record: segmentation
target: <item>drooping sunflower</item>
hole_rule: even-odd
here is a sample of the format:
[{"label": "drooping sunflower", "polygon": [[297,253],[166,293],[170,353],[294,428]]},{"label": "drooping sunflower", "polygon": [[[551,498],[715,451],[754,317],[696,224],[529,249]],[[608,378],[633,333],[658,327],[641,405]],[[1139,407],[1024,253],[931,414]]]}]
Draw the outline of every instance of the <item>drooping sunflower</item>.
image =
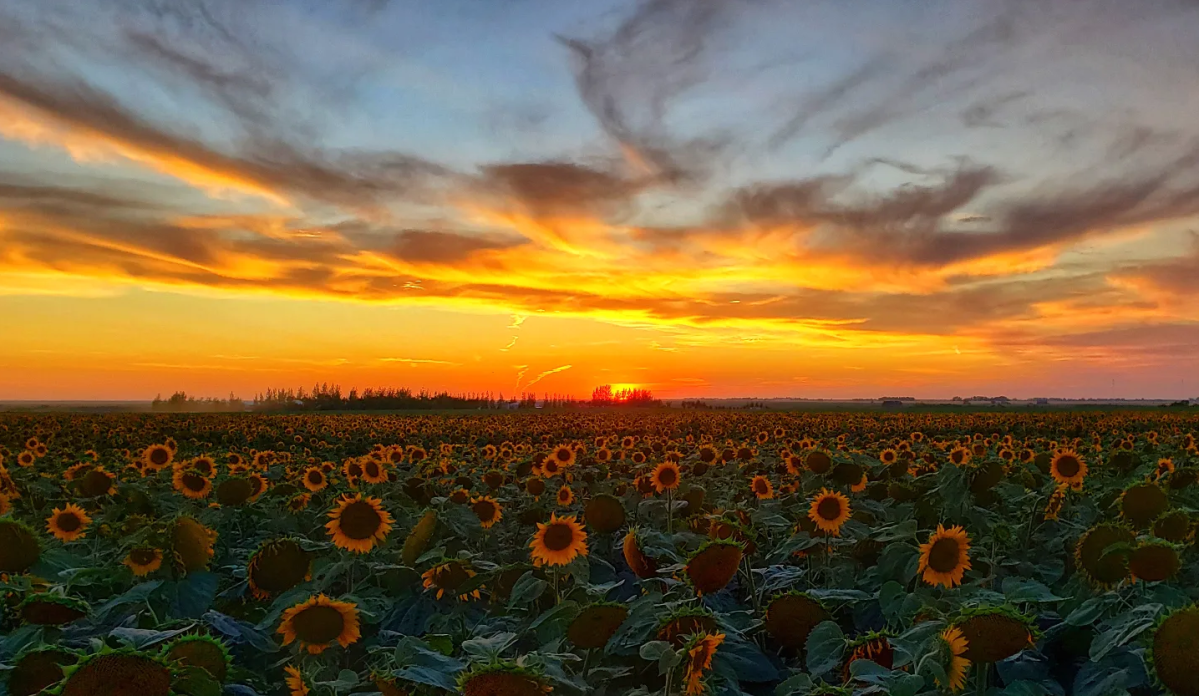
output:
[{"label": "drooping sunflower", "polygon": [[151,547],[138,547],[129,551],[123,562],[137,577],[143,577],[157,570],[162,566],[163,554],[160,549]]},{"label": "drooping sunflower", "polygon": [[336,546],[354,553],[367,553],[376,545],[384,542],[392,527],[392,516],[383,508],[381,498],[365,497],[360,493],[353,497],[343,496],[334,509],[328,513],[330,520],[325,526]]},{"label": "drooping sunflower", "polygon": [[690,557],[684,569],[685,574],[699,595],[710,594],[717,592],[724,588],[735,575],[743,556],[743,545],[737,541],[722,539],[712,539],[707,542]]},{"label": "drooping sunflower", "polygon": [[962,609],[953,622],[953,626],[959,629],[968,644],[964,657],[975,663],[991,664],[1000,662],[1032,646],[1034,638],[1034,627],[1032,618],[1009,606],[988,607],[984,606]]},{"label": "drooping sunflower", "polygon": [[676,649],[683,647],[690,636],[696,634],[713,633],[717,627],[716,617],[708,610],[702,606],[686,606],[675,610],[659,624],[655,637],[659,640],[669,642]]},{"label": "drooping sunflower", "polygon": [[1199,605],[1193,605],[1174,611],[1159,621],[1153,635],[1149,652],[1149,658],[1158,682],[1176,696],[1199,696],[1199,680],[1194,679],[1199,672]]},{"label": "drooping sunflower", "polygon": [[547,565],[556,566],[569,564],[577,555],[588,555],[588,550],[586,542],[587,534],[574,516],[559,517],[553,513],[548,523],[537,523],[537,530],[530,544],[532,562],[536,566]]},{"label": "drooping sunflower", "polygon": [[79,506],[72,504],[68,504],[61,508],[54,508],[51,515],[47,520],[47,530],[54,536],[64,542],[70,542],[85,537],[88,526],[92,521],[90,516]]},{"label": "drooping sunflower", "polygon": [[25,623],[42,626],[63,626],[83,618],[88,615],[88,606],[86,602],[78,599],[61,595],[46,593],[29,595],[19,606],[18,611],[21,618]]},{"label": "drooping sunflower", "polygon": [[636,526],[628,531],[624,538],[622,545],[623,556],[632,571],[640,578],[645,579],[655,577],[657,573],[657,564],[653,558],[644,553],[637,537],[638,531]]},{"label": "drooping sunflower", "polygon": [[1180,570],[1181,564],[1178,551],[1173,544],[1163,541],[1147,541],[1136,546],[1128,557],[1128,567],[1133,579],[1148,582],[1155,582],[1168,580]]},{"label": "drooping sunflower", "polygon": [[247,581],[250,589],[254,596],[261,599],[290,590],[311,577],[312,557],[295,539],[284,537],[264,542],[251,557],[247,565]]},{"label": "drooping sunflower", "polygon": [[212,481],[198,472],[184,467],[175,468],[172,478],[174,488],[189,499],[201,499],[206,497],[212,492]]},{"label": "drooping sunflower", "polygon": [[552,691],[552,687],[548,685],[538,671],[509,662],[500,661],[474,667],[460,674],[458,681],[459,689],[464,696],[541,696]]},{"label": "drooping sunflower", "polygon": [[939,524],[937,530],[930,537],[928,542],[920,546],[919,569],[926,583],[936,586],[954,587],[961,584],[965,571],[972,567],[969,559],[970,539],[962,527],[956,526],[946,529]]},{"label": "drooping sunflower", "polygon": [[310,688],[300,669],[292,665],[288,665],[284,667],[285,677],[285,685],[288,690],[288,696],[309,696],[310,692]]},{"label": "drooping sunflower", "polygon": [[808,636],[817,625],[831,618],[830,614],[818,600],[802,592],[793,591],[775,597],[766,608],[764,627],[769,635],[787,649],[798,652],[805,648]]},{"label": "drooping sunflower", "polygon": [[1050,463],[1050,473],[1057,483],[1061,485],[1067,485],[1077,489],[1081,487],[1088,472],[1088,467],[1080,454],[1070,449],[1059,450]]},{"label": "drooping sunflower", "polygon": [[78,661],[78,655],[60,648],[40,646],[24,650],[12,662],[12,668],[7,677],[7,688],[10,696],[34,696],[62,681],[65,675],[64,667],[74,664]]},{"label": "drooping sunflower", "polygon": [[361,636],[358,611],[354,603],[334,600],[321,593],[284,611],[277,632],[282,635],[285,646],[297,641],[310,654],[319,654],[336,642],[344,648],[356,642]]},{"label": "drooping sunflower", "polygon": [[851,681],[852,665],[856,660],[867,660],[887,669],[891,669],[894,665],[894,648],[890,642],[888,633],[875,631],[866,634],[848,644],[849,655],[844,664],[843,671],[843,680],[847,683]]},{"label": "drooping sunflower", "polygon": [[612,602],[597,602],[586,607],[576,615],[567,629],[567,636],[575,646],[584,649],[604,648],[628,616],[628,608],[624,605]]},{"label": "drooping sunflower", "polygon": [[173,522],[171,530],[172,551],[175,560],[187,573],[206,569],[215,552],[214,547],[218,534],[191,517],[179,517]]},{"label": "drooping sunflower", "polygon": [[761,475],[757,475],[751,481],[751,489],[755,496],[760,500],[772,499],[774,495],[773,487],[769,479]]},{"label": "drooping sunflower", "polygon": [[218,682],[225,682],[231,661],[231,656],[227,647],[221,640],[206,635],[194,634],[178,638],[162,649],[162,659],[187,667],[197,667],[207,672]]},{"label": "drooping sunflower", "polygon": [[594,530],[600,533],[609,533],[614,532],[624,526],[626,519],[626,515],[623,505],[619,499],[611,495],[601,494],[593,497],[587,501],[584,511],[584,519]]},{"label": "drooping sunflower", "polygon": [[437,526],[437,516],[435,511],[427,510],[416,525],[412,529],[405,540],[401,554],[401,559],[405,565],[413,566],[426,551]]},{"label": "drooping sunflower", "polygon": [[476,589],[463,593],[457,593],[458,588],[475,576],[476,572],[465,564],[456,560],[450,560],[434,566],[422,574],[423,588],[436,591],[436,598],[439,599],[448,594],[464,601],[473,598],[478,600],[481,596],[480,590]]},{"label": "drooping sunflower", "polygon": [[686,696],[698,696],[705,691],[703,680],[707,672],[711,670],[713,660],[718,648],[723,642],[726,634],[720,633],[710,633],[693,637],[684,647],[687,653],[686,661],[684,666],[685,692]]},{"label": "drooping sunflower", "polygon": [[1102,523],[1092,527],[1081,536],[1075,548],[1075,563],[1092,585],[1102,588],[1109,588],[1123,581],[1129,574],[1129,554],[1136,535],[1132,531],[1117,524],[1109,523]]},{"label": "drooping sunflower", "polygon": [[39,561],[41,551],[40,544],[37,537],[32,530],[19,521],[7,518],[0,520],[0,573],[23,573]]},{"label": "drooping sunflower", "polygon": [[1190,541],[1194,537],[1195,531],[1195,524],[1189,513],[1184,510],[1172,510],[1164,513],[1155,520],[1152,530],[1154,536],[1167,541],[1178,543]]},{"label": "drooping sunflower", "polygon": [[654,488],[657,493],[663,493],[669,490],[673,491],[678,488],[681,480],[680,468],[675,462],[669,461],[665,461],[658,465],[653,471],[650,478]]},{"label": "drooping sunflower", "polygon": [[485,529],[489,529],[502,519],[503,515],[502,508],[498,501],[494,498],[490,496],[481,496],[471,499],[471,508],[478,519],[481,526]]},{"label": "drooping sunflower", "polygon": [[820,492],[814,496],[809,507],[808,517],[817,527],[820,531],[839,537],[841,528],[850,517],[851,513],[849,499],[841,493],[822,488]]},{"label": "drooping sunflower", "polygon": [[129,649],[121,649],[113,651],[104,651],[82,658],[76,666],[65,670],[67,677],[57,689],[58,696],[124,696],[130,694],[141,696],[171,696],[172,673],[167,664],[159,658]]},{"label": "drooping sunflower", "polygon": [[956,693],[965,687],[971,662],[965,655],[969,645],[961,630],[956,626],[948,626],[939,636],[936,649],[938,658],[948,683],[942,684],[939,678],[935,680],[937,685]]},{"label": "drooping sunflower", "polygon": [[1144,482],[1128,487],[1120,497],[1121,514],[1124,520],[1138,529],[1145,528],[1169,508],[1169,499],[1167,494],[1159,485],[1149,482]]}]

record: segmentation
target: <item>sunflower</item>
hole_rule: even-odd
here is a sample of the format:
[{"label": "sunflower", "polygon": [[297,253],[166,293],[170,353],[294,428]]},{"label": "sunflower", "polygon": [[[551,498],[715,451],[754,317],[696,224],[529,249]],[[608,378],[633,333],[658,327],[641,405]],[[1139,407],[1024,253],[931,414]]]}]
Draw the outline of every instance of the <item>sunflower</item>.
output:
[{"label": "sunflower", "polygon": [[841,493],[822,488],[820,492],[814,497],[809,507],[808,517],[821,531],[834,536],[839,536],[841,527],[850,518],[851,510],[848,498]]},{"label": "sunflower", "polygon": [[173,462],[175,451],[163,444],[156,444],[148,447],[142,452],[141,461],[145,468],[151,471],[157,472],[168,466]]},{"label": "sunflower", "polygon": [[1180,570],[1181,564],[1178,551],[1172,544],[1165,542],[1146,542],[1137,546],[1130,554],[1128,560],[1128,567],[1133,579],[1148,582],[1164,581],[1170,579]]},{"label": "sunflower", "polygon": [[493,526],[503,518],[502,508],[497,500],[490,496],[479,496],[471,500],[471,507],[479,521],[482,528],[487,529]]},{"label": "sunflower", "polygon": [[205,477],[198,472],[181,467],[175,470],[172,479],[174,488],[188,498],[193,499],[201,499],[206,497],[212,492],[212,485],[211,480]]},{"label": "sunflower", "polygon": [[623,505],[619,499],[610,495],[602,494],[593,497],[587,501],[584,511],[584,517],[587,523],[596,531],[602,533],[612,533],[625,525],[626,515]]},{"label": "sunflower", "polygon": [[953,626],[959,629],[967,644],[964,656],[973,663],[991,664],[1000,662],[1033,645],[1033,619],[1008,606],[995,607],[976,607],[963,610],[953,622]]},{"label": "sunflower", "polygon": [[1123,581],[1129,574],[1129,549],[1135,538],[1135,533],[1119,525],[1110,523],[1101,523],[1089,529],[1080,537],[1075,549],[1075,563],[1082,571],[1091,584],[1101,588],[1109,588]]},{"label": "sunflower", "polygon": [[569,486],[564,485],[557,490],[556,499],[559,506],[567,507],[574,503],[574,496],[573,492]]},{"label": "sunflower", "polygon": [[123,562],[137,577],[143,577],[157,570],[162,566],[163,554],[160,549],[151,547],[138,547],[130,550]]},{"label": "sunflower", "polygon": [[626,606],[612,602],[597,602],[586,607],[572,620],[567,629],[567,636],[575,646],[584,649],[603,648],[627,618],[629,611]]},{"label": "sunflower", "polygon": [[750,487],[755,496],[760,500],[765,500],[772,499],[774,495],[773,487],[769,479],[761,475],[757,475],[752,479]]},{"label": "sunflower", "polygon": [[303,484],[306,489],[312,492],[319,492],[328,486],[328,480],[326,474],[322,467],[316,466],[311,466],[304,470],[302,480]]},{"label": "sunflower", "polygon": [[535,566],[548,565],[557,566],[569,564],[576,556],[589,554],[586,543],[587,534],[573,516],[559,517],[553,513],[548,523],[537,523],[537,530],[530,544],[532,561]]},{"label": "sunflower", "polygon": [[500,661],[490,663],[484,666],[477,666],[461,673],[458,679],[459,689],[464,696],[541,696],[553,690],[539,673],[527,667],[523,667],[511,662]]},{"label": "sunflower", "polygon": [[214,545],[217,538],[217,533],[190,517],[179,517],[173,524],[171,530],[172,545],[174,558],[186,572],[205,570],[214,554]]},{"label": "sunflower", "polygon": [[894,664],[894,649],[889,640],[888,635],[884,632],[871,632],[854,641],[847,646],[850,650],[849,656],[846,661],[843,668],[843,680],[848,683],[851,679],[853,662],[860,660],[867,660],[887,669],[891,669]]},{"label": "sunflower", "polygon": [[960,585],[965,571],[971,568],[968,552],[970,548],[970,539],[961,526],[954,526],[947,530],[939,524],[937,530],[930,537],[928,542],[920,546],[919,571],[923,573],[923,580],[930,585],[952,587]]},{"label": "sunflower", "polygon": [[734,540],[714,539],[707,542],[691,556],[684,568],[684,572],[699,595],[715,593],[724,588],[735,575],[743,556],[742,544]]},{"label": "sunflower", "polygon": [[798,652],[805,648],[808,636],[817,625],[831,618],[830,614],[819,601],[802,592],[793,591],[775,597],[766,608],[764,627],[768,634],[786,648]]},{"label": "sunflower", "polygon": [[686,682],[685,695],[690,696],[697,696],[703,693],[705,689],[703,678],[706,672],[711,669],[713,658],[718,648],[723,642],[726,634],[720,633],[710,633],[693,637],[684,648],[687,652],[686,662],[684,666],[684,677]]},{"label": "sunflower", "polygon": [[383,543],[392,527],[392,516],[383,508],[381,499],[370,497],[365,497],[360,493],[353,497],[343,496],[335,508],[329,512],[330,521],[325,525],[336,546],[354,553],[367,553],[378,543]]},{"label": "sunflower", "polygon": [[1169,508],[1169,497],[1156,483],[1142,482],[1126,489],[1121,496],[1120,501],[1122,518],[1130,524],[1137,528],[1145,528]]},{"label": "sunflower", "polygon": [[968,648],[968,641],[957,626],[948,626],[939,636],[937,648],[939,658],[948,684],[942,684],[939,678],[935,680],[937,685],[947,689],[951,692],[957,692],[965,688],[971,661],[964,656]]},{"label": "sunflower", "polygon": [[54,647],[34,647],[24,651],[14,659],[7,680],[7,688],[11,696],[34,696],[62,681],[65,675],[64,666],[78,662],[78,656],[74,653]]},{"label": "sunflower", "polygon": [[33,452],[27,450],[20,453],[17,458],[17,465],[24,468],[32,467],[36,461],[36,457]]},{"label": "sunflower", "polygon": [[388,475],[387,471],[381,463],[369,458],[362,465],[363,472],[362,479],[368,483],[373,484],[385,483],[388,479]]},{"label": "sunflower", "polygon": [[437,526],[437,516],[435,511],[427,510],[419,521],[412,529],[405,540],[401,554],[401,558],[404,564],[410,566],[415,565],[417,561],[425,552]]},{"label": "sunflower", "polygon": [[70,542],[84,537],[88,526],[92,520],[82,508],[73,504],[68,504],[61,508],[55,508],[47,521],[47,530],[62,542]]},{"label": "sunflower", "polygon": [[218,682],[225,682],[231,659],[228,649],[222,641],[205,635],[189,635],[177,639],[163,649],[161,656],[166,660],[184,666],[201,668]]},{"label": "sunflower", "polygon": [[546,464],[551,462],[559,469],[565,468],[574,464],[576,460],[576,453],[574,449],[566,445],[559,445],[552,450],[546,458]]},{"label": "sunflower", "polygon": [[1194,537],[1195,525],[1189,513],[1184,510],[1174,510],[1165,512],[1154,521],[1153,530],[1153,535],[1161,539],[1177,543],[1189,541]]},{"label": "sunflower", "polygon": [[1075,450],[1066,449],[1058,452],[1050,462],[1050,473],[1059,485],[1068,485],[1076,489],[1080,489],[1088,472],[1088,468],[1082,457]]},{"label": "sunflower", "polygon": [[0,516],[4,516],[10,512],[12,508],[8,497],[0,492]]},{"label": "sunflower", "polygon": [[286,537],[264,542],[251,557],[247,565],[247,582],[254,596],[261,599],[290,590],[311,577],[312,557],[295,539]]},{"label": "sunflower", "polygon": [[285,675],[285,685],[288,690],[288,696],[309,696],[310,689],[299,668],[288,664],[284,669]]},{"label": "sunflower", "polygon": [[22,620],[27,623],[40,626],[63,626],[85,617],[88,613],[88,605],[81,600],[65,596],[53,594],[31,594],[19,606],[18,612]]},{"label": "sunflower", "polygon": [[681,608],[677,609],[661,622],[656,633],[657,640],[669,642],[676,649],[682,648],[686,643],[689,637],[696,634],[712,633],[717,629],[716,617],[708,610],[701,605]]},{"label": "sunflower", "polygon": [[1149,651],[1153,670],[1159,683],[1176,696],[1199,696],[1199,684],[1194,677],[1199,671],[1199,606],[1194,605],[1176,610],[1159,622],[1154,633]]},{"label": "sunflower", "polygon": [[452,560],[434,566],[422,575],[424,589],[436,589],[436,598],[440,599],[447,594],[456,595],[459,599],[464,601],[471,598],[479,599],[481,595],[479,589],[457,594],[456,590],[476,575],[475,571],[459,561]]},{"label": "sunflower", "polygon": [[659,493],[663,493],[669,490],[673,491],[678,488],[681,478],[679,467],[675,462],[667,461],[658,465],[652,472],[650,479],[655,490]]},{"label": "sunflower", "polygon": [[139,696],[169,696],[172,692],[172,674],[170,669],[161,659],[128,649],[97,653],[81,659],[78,665],[68,671],[66,678],[56,691],[61,696],[122,696],[135,693]]},{"label": "sunflower", "polygon": [[0,519],[0,573],[22,573],[35,564],[40,557],[41,550],[37,536],[21,522],[11,519]]},{"label": "sunflower", "polygon": [[321,593],[284,611],[277,632],[283,635],[283,646],[296,641],[311,654],[319,654],[336,642],[344,648],[356,642],[361,637],[358,611],[354,603],[334,600]]},{"label": "sunflower", "polygon": [[971,451],[963,447],[959,446],[949,452],[949,458],[950,462],[959,467],[966,465],[972,457]]},{"label": "sunflower", "polygon": [[637,577],[644,579],[655,577],[657,573],[657,565],[655,560],[644,553],[637,538],[638,530],[634,527],[625,535],[622,545],[623,556],[630,568]]}]

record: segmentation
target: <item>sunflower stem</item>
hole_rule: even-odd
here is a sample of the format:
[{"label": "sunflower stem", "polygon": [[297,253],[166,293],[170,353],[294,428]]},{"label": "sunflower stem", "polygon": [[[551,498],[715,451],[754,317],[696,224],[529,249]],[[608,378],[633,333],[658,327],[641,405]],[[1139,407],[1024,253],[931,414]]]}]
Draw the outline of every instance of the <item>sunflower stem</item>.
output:
[{"label": "sunflower stem", "polygon": [[673,535],[673,502],[672,489],[667,489],[666,493],[666,497],[668,513],[668,523],[667,527],[668,535]]}]

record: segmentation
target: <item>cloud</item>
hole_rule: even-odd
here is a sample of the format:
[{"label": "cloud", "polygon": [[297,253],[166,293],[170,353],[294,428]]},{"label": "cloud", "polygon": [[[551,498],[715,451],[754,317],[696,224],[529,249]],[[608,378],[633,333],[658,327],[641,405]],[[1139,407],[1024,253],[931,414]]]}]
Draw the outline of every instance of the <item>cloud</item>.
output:
[{"label": "cloud", "polygon": [[461,365],[461,363],[434,359],[425,359],[398,357],[385,357],[379,359],[380,362],[391,363],[401,363],[413,366],[420,365],[432,365],[455,366]]},{"label": "cloud", "polygon": [[[545,378],[552,375],[571,369],[572,365],[569,364],[547,370],[542,372],[522,387],[527,390]],[[518,376],[518,381],[517,386],[520,388]]]}]

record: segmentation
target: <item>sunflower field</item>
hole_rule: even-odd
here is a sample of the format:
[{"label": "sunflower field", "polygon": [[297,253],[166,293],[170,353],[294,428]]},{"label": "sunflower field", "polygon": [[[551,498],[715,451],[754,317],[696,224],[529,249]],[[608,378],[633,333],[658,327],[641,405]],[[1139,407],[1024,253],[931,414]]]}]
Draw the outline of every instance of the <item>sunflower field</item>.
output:
[{"label": "sunflower field", "polygon": [[1195,538],[1199,497],[1199,417],[1165,411],[938,414],[686,412],[664,410],[483,415],[0,415],[0,696],[288,696],[465,694],[469,696],[614,695],[998,694],[1016,696],[1199,695],[1199,564]]}]

